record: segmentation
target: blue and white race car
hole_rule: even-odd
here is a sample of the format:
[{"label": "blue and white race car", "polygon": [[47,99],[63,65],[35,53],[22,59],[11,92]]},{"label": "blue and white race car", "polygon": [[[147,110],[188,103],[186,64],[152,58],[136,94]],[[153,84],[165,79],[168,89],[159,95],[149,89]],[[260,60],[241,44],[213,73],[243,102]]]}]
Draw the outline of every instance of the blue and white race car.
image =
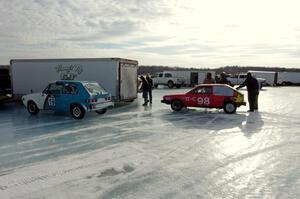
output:
[{"label": "blue and white race car", "polygon": [[35,93],[26,95],[22,97],[23,104],[27,107],[28,112],[33,115],[37,114],[41,110],[51,110],[57,112],[70,112],[75,119],[82,119],[87,111],[95,111],[99,114],[104,114],[109,107],[113,107],[112,99],[110,94],[96,82],[90,81],[63,80],[62,80],[60,80],[51,83],[46,87],[42,93]]}]

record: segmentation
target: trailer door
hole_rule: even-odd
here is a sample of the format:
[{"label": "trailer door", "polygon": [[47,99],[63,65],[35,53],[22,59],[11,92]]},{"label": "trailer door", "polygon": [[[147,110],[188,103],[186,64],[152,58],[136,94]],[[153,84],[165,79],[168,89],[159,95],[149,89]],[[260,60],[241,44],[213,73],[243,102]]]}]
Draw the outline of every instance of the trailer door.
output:
[{"label": "trailer door", "polygon": [[120,62],[120,100],[127,101],[131,101],[137,98],[137,91],[138,87],[137,82],[137,64],[132,63],[128,63]]}]

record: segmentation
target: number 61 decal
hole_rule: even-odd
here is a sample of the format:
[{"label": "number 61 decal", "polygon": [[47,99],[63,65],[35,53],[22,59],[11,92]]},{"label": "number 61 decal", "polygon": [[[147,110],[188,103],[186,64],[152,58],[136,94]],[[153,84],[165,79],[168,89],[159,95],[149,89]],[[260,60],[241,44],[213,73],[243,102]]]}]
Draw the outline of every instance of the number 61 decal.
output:
[{"label": "number 61 decal", "polygon": [[200,105],[204,104],[205,105],[209,105],[210,103],[210,99],[207,97],[204,98],[200,97],[198,98],[197,99],[197,103]]},{"label": "number 61 decal", "polygon": [[48,105],[51,106],[55,106],[55,98],[53,97],[49,97],[48,100]]}]

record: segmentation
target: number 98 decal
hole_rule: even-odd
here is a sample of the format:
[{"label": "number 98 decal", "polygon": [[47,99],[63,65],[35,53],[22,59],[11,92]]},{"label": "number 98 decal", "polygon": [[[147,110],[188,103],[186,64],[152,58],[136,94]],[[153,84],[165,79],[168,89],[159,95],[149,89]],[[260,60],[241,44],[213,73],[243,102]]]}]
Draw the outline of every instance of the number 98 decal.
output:
[{"label": "number 98 decal", "polygon": [[200,105],[204,105],[202,104],[206,105],[209,105],[210,103],[210,99],[207,97],[204,98],[200,97],[198,98],[197,99],[197,103]]}]

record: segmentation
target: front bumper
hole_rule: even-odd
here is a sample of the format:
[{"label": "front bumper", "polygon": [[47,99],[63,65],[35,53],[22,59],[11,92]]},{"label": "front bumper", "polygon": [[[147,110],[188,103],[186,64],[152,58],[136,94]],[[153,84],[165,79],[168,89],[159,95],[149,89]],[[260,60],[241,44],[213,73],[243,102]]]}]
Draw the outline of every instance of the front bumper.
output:
[{"label": "front bumper", "polygon": [[161,100],[161,103],[170,104],[171,104],[171,101],[167,100]]}]

